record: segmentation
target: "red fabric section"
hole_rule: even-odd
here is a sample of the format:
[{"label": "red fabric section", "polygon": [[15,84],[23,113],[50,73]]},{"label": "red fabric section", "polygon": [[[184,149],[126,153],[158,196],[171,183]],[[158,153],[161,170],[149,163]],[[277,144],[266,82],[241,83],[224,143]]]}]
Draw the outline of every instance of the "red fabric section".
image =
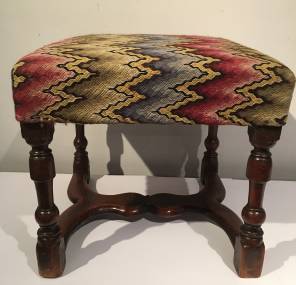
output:
[{"label": "red fabric section", "polygon": [[48,54],[36,53],[32,53],[24,58],[25,65],[18,68],[18,74],[20,74],[26,78],[25,82],[21,83],[15,90],[14,95],[16,114],[16,119],[19,121],[23,121],[30,120],[31,116],[42,110],[44,110],[49,106],[53,105],[56,101],[60,101],[60,97],[56,96],[44,91],[52,86],[73,76],[73,72],[67,70],[63,68],[60,68],[56,65],[65,64],[70,59]]},{"label": "red fabric section", "polygon": [[248,100],[243,96],[235,92],[235,89],[261,80],[264,76],[252,67],[258,63],[262,63],[262,61],[233,54],[236,53],[227,46],[227,41],[223,39],[206,37],[199,37],[199,39],[188,37],[188,43],[181,44],[178,46],[195,49],[195,54],[220,59],[210,64],[210,69],[211,69],[222,74],[214,78],[214,79],[207,81],[192,88],[196,93],[204,97],[205,100],[189,104],[180,108],[174,112],[180,116],[185,116],[196,122],[202,122],[206,124],[226,124],[225,120],[214,114],[218,111],[242,102]]}]

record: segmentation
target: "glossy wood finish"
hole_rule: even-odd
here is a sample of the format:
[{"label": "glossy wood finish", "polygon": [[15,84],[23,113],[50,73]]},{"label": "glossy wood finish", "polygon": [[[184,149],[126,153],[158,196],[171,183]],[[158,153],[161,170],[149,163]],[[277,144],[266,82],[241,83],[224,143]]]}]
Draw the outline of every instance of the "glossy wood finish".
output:
[{"label": "glossy wood finish", "polygon": [[[82,176],[74,174],[71,180],[69,187],[72,193],[76,193],[77,200],[76,203],[61,214],[58,220],[62,234],[67,242],[72,233],[82,225],[95,219],[118,219],[130,221],[135,221],[144,218],[157,222],[161,222],[170,221],[178,219],[189,220],[208,220],[222,227],[228,235],[233,244],[237,235],[239,234],[239,228],[242,223],[235,213],[221,204],[213,197],[210,194],[215,191],[215,188],[207,189],[205,188],[196,194],[190,195],[157,194],[146,196],[136,193],[127,193],[115,195],[103,195],[92,191],[85,182]],[[218,181],[214,181],[210,186],[221,185]]]},{"label": "glossy wood finish", "polygon": [[206,152],[204,152],[204,156],[202,161],[201,170],[201,176],[200,174],[201,183],[208,188],[213,188],[208,184],[211,184],[214,179],[219,185],[216,190],[213,194],[218,201],[221,202],[225,199],[225,189],[218,176],[218,155],[216,151],[219,145],[219,141],[217,136],[218,130],[218,126],[214,125],[208,127],[208,135],[205,141]]},{"label": "glossy wood finish", "polygon": [[249,127],[248,132],[250,141],[254,148],[251,152],[247,166],[247,176],[249,180],[249,191],[248,202],[242,211],[242,215],[244,222],[240,229],[240,234],[236,241],[234,263],[238,274],[242,277],[259,277],[261,274],[263,264],[265,249],[263,239],[263,231],[261,227],[266,217],[265,211],[262,207],[264,193],[266,182],[270,180],[272,164],[271,154],[269,150],[276,142],[280,138],[281,128],[253,128]]},{"label": "glossy wood finish", "polygon": [[38,200],[38,206],[35,213],[35,217],[40,227],[37,232],[38,238],[36,249],[39,271],[40,275],[44,277],[55,277],[60,276],[63,272],[65,264],[65,249],[64,240],[61,234],[60,228],[57,221],[59,215],[59,211],[53,200],[53,179],[55,176],[55,170],[54,161],[51,150],[48,146],[52,139],[54,130],[53,124],[27,124],[21,124],[22,136],[32,148],[30,152],[29,165],[31,179],[34,181]]},{"label": "glossy wood finish", "polygon": [[254,147],[248,162],[247,175],[250,180],[249,200],[242,214],[244,222],[232,211],[221,203],[225,196],[225,189],[218,175],[218,163],[217,150],[219,143],[217,136],[218,126],[209,126],[209,132],[205,141],[206,151],[203,158],[201,179],[203,184],[201,191],[192,195],[155,194],[146,196],[136,193],[127,193],[115,195],[103,195],[95,192],[88,186],[89,176],[89,162],[86,149],[87,145],[83,125],[76,125],[76,136],[74,140],[75,150],[73,168],[73,175],[68,188],[68,195],[73,204],[60,215],[53,202],[52,181],[55,175],[53,157],[48,146],[53,136],[53,124],[21,124],[23,136],[32,147],[30,158],[30,169],[31,177],[35,182],[39,205],[36,212],[36,219],[40,226],[38,233],[37,254],[40,274],[45,277],[56,277],[62,274],[64,266],[65,245],[72,234],[82,226],[95,219],[121,219],[133,222],[143,218],[158,222],[172,221],[176,219],[191,220],[207,220],[221,227],[226,232],[235,248],[235,265],[239,275],[243,277],[256,277],[260,274],[263,260],[264,250],[261,226],[265,217],[265,213],[262,207],[263,194],[265,183],[270,178],[271,161],[269,149],[279,137],[280,128],[249,128],[250,140]]},{"label": "glossy wood finish", "polygon": [[[73,174],[83,178],[83,180],[87,183],[89,183],[90,179],[90,168],[89,163],[88,154],[86,150],[87,144],[87,140],[85,136],[84,125],[77,125],[79,124],[75,125],[76,135],[74,141],[74,145],[76,150],[74,154],[73,170]],[[78,193],[72,190],[74,189],[70,187],[68,189],[68,196],[70,200],[74,203],[78,201],[79,199]]]}]

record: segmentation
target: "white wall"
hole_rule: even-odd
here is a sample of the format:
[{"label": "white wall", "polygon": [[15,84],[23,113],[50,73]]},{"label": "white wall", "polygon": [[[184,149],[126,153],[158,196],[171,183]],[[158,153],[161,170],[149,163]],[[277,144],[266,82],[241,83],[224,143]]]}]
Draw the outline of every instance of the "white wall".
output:
[{"label": "white wall", "polygon": [[[0,33],[1,37],[0,50],[0,95],[1,104],[0,121],[0,171],[27,171],[28,147],[21,138],[18,124],[14,120],[10,81],[10,69],[19,57],[49,42],[80,34],[97,33],[153,33],[176,34],[199,34],[225,37],[262,51],[278,59],[296,72],[296,15],[296,0],[220,0],[214,1],[184,0],[180,1],[174,0],[87,0],[52,0],[48,1],[36,0],[0,0]],[[87,127],[92,174],[103,174],[108,172],[107,165],[112,173],[140,174],[196,176],[199,163],[196,155],[201,156],[203,149],[202,140],[204,139],[206,128],[198,126],[185,128],[166,126],[117,126],[109,127],[102,125]],[[246,162],[250,147],[247,139],[246,128],[234,127],[220,127],[220,173],[225,177],[244,177]],[[296,102],[294,98],[287,127],[284,128],[281,141],[273,150],[274,162],[273,178],[295,180],[296,153],[295,149],[296,135]],[[53,147],[55,156],[57,171],[67,173],[71,172],[74,126],[57,125]]]}]

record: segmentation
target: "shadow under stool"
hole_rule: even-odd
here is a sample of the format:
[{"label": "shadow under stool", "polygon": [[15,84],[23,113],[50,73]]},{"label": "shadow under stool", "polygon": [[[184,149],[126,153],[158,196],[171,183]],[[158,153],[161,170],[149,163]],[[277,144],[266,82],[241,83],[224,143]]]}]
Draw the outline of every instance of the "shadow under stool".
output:
[{"label": "shadow under stool", "polygon": [[[265,212],[262,206],[266,182],[270,180],[272,164],[270,149],[280,137],[282,127],[286,122],[295,82],[294,74],[285,66],[271,57],[226,39],[202,36],[146,35],[87,35],[67,39],[47,45],[21,58],[13,67],[12,76],[16,118],[20,122],[22,135],[31,148],[29,161],[30,175],[35,184],[38,201],[35,216],[39,226],[36,250],[40,275],[44,277],[59,277],[65,268],[65,249],[71,235],[82,226],[95,219],[119,219],[133,222],[143,218],[158,222],[165,222],[178,219],[189,220],[206,220],[220,226],[227,234],[234,248],[234,263],[239,277],[257,277],[261,274],[265,250],[264,246],[262,225],[265,219]],[[145,196],[137,193],[126,193],[115,195],[104,195],[94,192],[89,185],[90,171],[84,126],[88,124],[179,124],[184,125],[201,124],[208,125],[208,135],[205,141],[206,150],[202,161],[200,178],[203,187],[197,194],[181,195],[162,193]],[[242,212],[242,220],[233,211],[222,204],[225,194],[225,189],[218,175],[218,164],[217,151],[219,144],[218,135],[218,125],[235,125],[248,127],[249,140],[253,148],[248,160],[246,173],[249,180],[249,198]],[[49,145],[53,138],[55,123],[74,123],[76,128],[73,175],[68,188],[68,197],[74,204],[60,214],[53,198],[53,180],[55,176],[54,160]]]}]

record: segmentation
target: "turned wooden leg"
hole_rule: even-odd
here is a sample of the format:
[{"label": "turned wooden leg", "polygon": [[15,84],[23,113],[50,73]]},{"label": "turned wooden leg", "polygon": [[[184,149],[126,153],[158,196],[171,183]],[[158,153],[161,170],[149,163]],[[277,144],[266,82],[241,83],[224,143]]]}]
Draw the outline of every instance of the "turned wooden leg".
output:
[{"label": "turned wooden leg", "polygon": [[90,179],[90,170],[89,163],[88,154],[86,150],[87,144],[87,140],[85,136],[84,129],[84,125],[75,124],[76,131],[76,135],[74,141],[74,145],[76,150],[74,154],[73,171],[73,175],[70,183],[68,189],[67,193],[69,198],[73,203],[77,203],[80,200],[87,196],[86,195],[85,190],[86,190],[85,183],[89,183]]},{"label": "turned wooden leg", "polygon": [[208,135],[204,142],[206,149],[202,162],[201,169],[201,180],[202,184],[206,184],[206,181],[212,177],[210,176],[216,175],[218,172],[218,160],[217,153],[216,151],[219,145],[219,141],[217,135],[218,130],[218,126],[214,125],[215,126],[208,126]]},{"label": "turned wooden leg", "polygon": [[236,240],[234,261],[236,269],[240,277],[259,277],[261,274],[263,264],[265,249],[263,238],[263,231],[261,227],[266,217],[264,209],[262,207],[264,192],[266,182],[270,180],[272,164],[271,154],[269,150],[276,142],[280,138],[281,128],[271,127],[256,127],[258,128],[249,127],[248,132],[250,141],[254,148],[252,151],[248,161],[246,174],[249,180],[249,191],[248,202],[242,211],[242,216],[244,223],[240,229],[240,237]]},{"label": "turned wooden leg", "polygon": [[76,135],[74,141],[74,145],[76,150],[74,154],[73,173],[79,175],[83,177],[87,183],[89,183],[90,177],[90,169],[89,165],[88,152],[86,151],[87,143],[88,143],[86,138],[85,135],[84,129],[84,125],[75,124],[76,130]]},{"label": "turned wooden leg", "polygon": [[222,184],[217,182],[218,174],[218,155],[216,151],[219,145],[219,141],[217,136],[218,128],[217,124],[212,126],[208,126],[208,135],[204,143],[206,148],[202,162],[201,169],[201,177],[200,177],[202,185],[207,185],[210,183],[215,184],[213,183],[220,184],[215,187],[215,191],[212,193],[210,193],[212,197],[221,202],[225,199],[225,190]]},{"label": "turned wooden leg", "polygon": [[54,126],[50,123],[21,123],[21,127],[22,135],[28,144],[32,146],[30,153],[29,166],[31,179],[34,181],[37,193],[38,202],[38,206],[35,213],[35,217],[40,227],[37,232],[38,236],[38,240],[36,248],[39,271],[40,275],[44,277],[59,277],[63,272],[65,264],[65,248],[64,241],[61,237],[60,229],[57,223],[57,219],[59,215],[59,211],[53,200],[53,179],[55,176],[55,172],[54,161],[51,150],[48,146],[52,139],[54,131]]}]

